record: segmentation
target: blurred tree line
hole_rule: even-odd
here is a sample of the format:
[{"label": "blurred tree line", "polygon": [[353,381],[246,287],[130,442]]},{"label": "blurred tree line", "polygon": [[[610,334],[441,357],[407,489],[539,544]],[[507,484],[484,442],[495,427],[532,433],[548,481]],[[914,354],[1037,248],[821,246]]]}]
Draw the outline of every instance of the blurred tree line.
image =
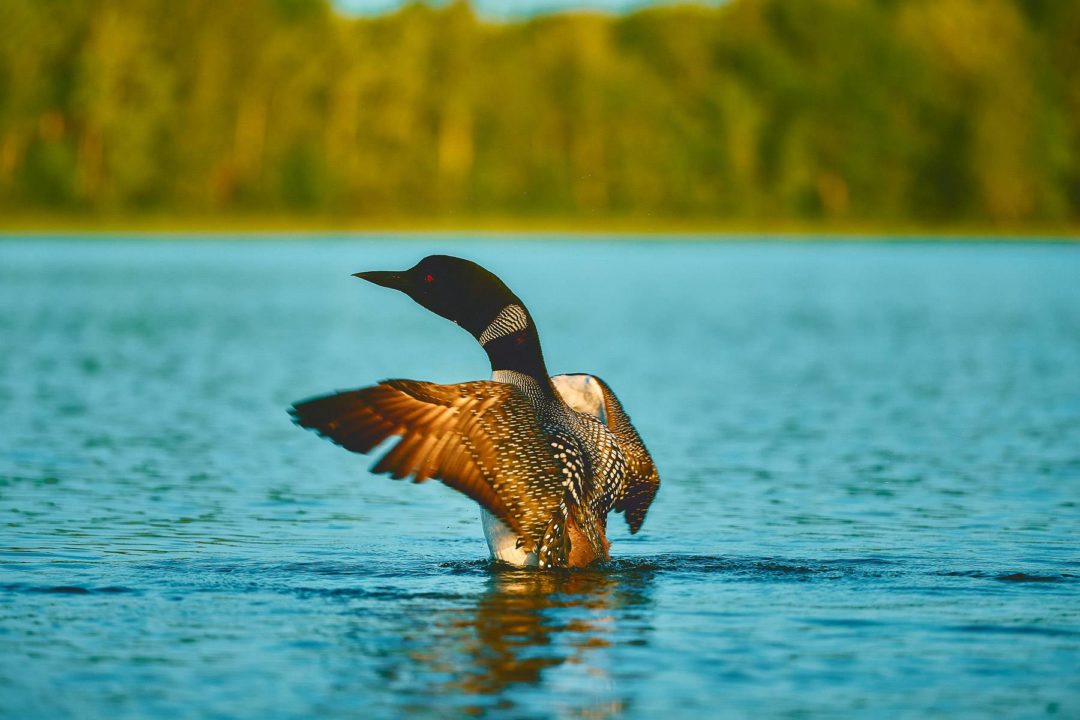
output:
[{"label": "blurred tree line", "polygon": [[374,19],[341,16],[322,0],[1,0],[0,19],[0,212],[348,215],[352,217],[526,217],[834,220],[873,223],[1075,223],[1080,217],[1080,3],[1073,0],[733,0],[719,7],[662,7],[617,17],[583,13],[545,16],[514,23],[485,23],[463,1],[435,8],[418,3]]}]

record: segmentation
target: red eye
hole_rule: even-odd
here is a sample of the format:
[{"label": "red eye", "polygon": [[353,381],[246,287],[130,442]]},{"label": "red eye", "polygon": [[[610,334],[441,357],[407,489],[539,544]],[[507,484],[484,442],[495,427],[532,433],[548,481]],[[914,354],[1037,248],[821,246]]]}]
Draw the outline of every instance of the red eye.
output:
[{"label": "red eye", "polygon": [[430,274],[427,274],[425,278],[425,282],[428,283],[432,283],[434,280],[434,276]]}]

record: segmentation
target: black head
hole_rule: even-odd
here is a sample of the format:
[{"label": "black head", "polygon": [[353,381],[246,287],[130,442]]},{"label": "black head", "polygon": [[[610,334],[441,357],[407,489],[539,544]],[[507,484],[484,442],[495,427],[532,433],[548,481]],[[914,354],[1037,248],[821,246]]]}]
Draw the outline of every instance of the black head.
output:
[{"label": "black head", "polygon": [[382,286],[402,291],[423,307],[458,324],[479,339],[484,331],[505,307],[522,303],[499,278],[474,262],[446,255],[433,255],[425,258],[410,269],[402,271],[374,271],[355,273],[355,276]]},{"label": "black head", "polygon": [[538,335],[531,317],[521,301],[498,277],[473,262],[450,256],[434,255],[425,258],[412,268],[404,271],[375,271],[356,273],[355,276],[382,286],[400,290],[424,307],[466,329],[483,347],[489,358],[493,370],[511,370],[524,373],[538,380],[543,387],[549,389],[550,383],[540,348]]},{"label": "black head", "polygon": [[382,286],[400,290],[429,310],[456,323],[472,334],[486,351],[494,371],[507,370],[523,373],[536,379],[544,392],[554,393],[550,383],[533,321],[519,298],[495,275],[473,262],[450,256],[435,255],[424,258],[412,268],[404,271],[373,271],[356,273],[355,276]]}]

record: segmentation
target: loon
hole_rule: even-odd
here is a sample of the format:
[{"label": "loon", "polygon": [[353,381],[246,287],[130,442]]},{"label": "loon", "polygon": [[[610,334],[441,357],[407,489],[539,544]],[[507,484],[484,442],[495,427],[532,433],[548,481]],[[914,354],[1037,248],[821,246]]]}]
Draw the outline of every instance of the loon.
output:
[{"label": "loon", "polygon": [[367,271],[353,276],[405,293],[420,305],[466,329],[486,351],[493,372],[491,380],[446,385],[410,380],[387,380],[373,386],[316,397],[296,403],[290,410],[294,422],[353,452],[368,453],[392,437],[400,438],[370,470],[420,482],[434,477],[480,504],[482,524],[492,558],[512,565],[545,568],[581,567],[610,559],[606,528],[609,511],[622,512],[632,534],[639,530],[659,487],[659,476],[648,451],[613,392],[602,379],[586,374],[548,376],[533,318],[521,300],[495,275],[469,260],[433,254],[406,271]]}]

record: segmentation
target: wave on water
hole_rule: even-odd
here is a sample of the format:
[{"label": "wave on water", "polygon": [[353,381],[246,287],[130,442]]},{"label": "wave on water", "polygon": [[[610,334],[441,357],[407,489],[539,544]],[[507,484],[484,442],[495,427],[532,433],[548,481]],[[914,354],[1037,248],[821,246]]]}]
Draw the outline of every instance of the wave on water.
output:
[{"label": "wave on water", "polygon": [[76,585],[67,585],[43,586],[21,583],[9,583],[0,585],[0,592],[11,593],[33,593],[63,595],[120,594],[133,593],[138,592],[131,588],[117,586],[87,587]]},{"label": "wave on water", "polygon": [[[652,556],[622,557],[589,567],[555,571],[514,567],[487,559],[443,561],[397,558],[384,562],[325,559],[282,562],[205,558],[196,560],[141,563],[135,567],[138,582],[103,584],[62,581],[51,585],[29,582],[0,584],[0,592],[71,595],[139,593],[145,589],[230,590],[236,592],[274,589],[342,597],[408,597],[436,594],[447,600],[470,591],[465,587],[458,592],[440,593],[431,587],[441,579],[489,579],[504,582],[528,582],[538,592],[557,590],[564,581],[606,580],[613,582],[633,582],[659,577],[726,579],[735,582],[800,583],[838,581],[918,581],[920,587],[954,578],[1018,585],[1059,585],[1080,583],[1080,574],[1046,569],[946,569],[919,561],[873,557],[832,559],[661,554]],[[374,580],[396,585],[393,593],[366,585]],[[420,582],[411,592],[396,587],[404,579]]]}]

